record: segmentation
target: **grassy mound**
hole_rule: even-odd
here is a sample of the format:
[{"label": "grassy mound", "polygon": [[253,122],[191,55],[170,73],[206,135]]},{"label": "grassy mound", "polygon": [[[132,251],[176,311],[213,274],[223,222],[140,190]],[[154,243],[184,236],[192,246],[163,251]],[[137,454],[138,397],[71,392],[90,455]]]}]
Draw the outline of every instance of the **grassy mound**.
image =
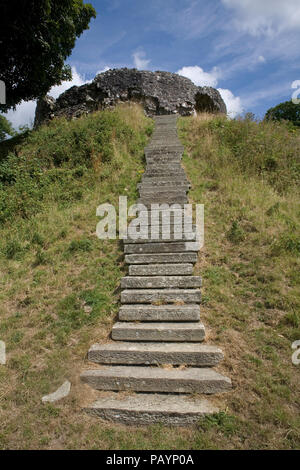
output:
[{"label": "grassy mound", "polygon": [[[177,429],[160,426],[133,428],[102,423],[81,413],[80,406],[93,400],[93,391],[79,382],[79,373],[88,366],[84,358],[91,343],[107,340],[118,307],[120,278],[124,275],[123,249],[117,240],[99,240],[95,234],[97,205],[107,202],[117,204],[119,195],[128,195],[130,204],[137,199],[136,185],[144,168],[143,149],[152,130],[152,120],[146,119],[139,106],[122,106],[112,111],[99,112],[75,121],[57,120],[17,140],[0,146],[0,288],[0,340],[5,341],[7,350],[7,364],[0,367],[0,449],[198,449],[299,448],[299,366],[293,365],[291,343],[300,338],[299,253],[299,131],[282,124],[245,121],[228,121],[224,118],[208,116],[179,119],[180,138],[185,145],[184,166],[193,185],[190,195],[191,200],[205,204],[205,246],[194,273],[204,277],[202,317],[208,329],[209,341],[222,347],[227,358],[219,369],[233,379],[234,391],[213,400],[227,406],[226,411],[200,421],[198,427]],[[71,393],[67,398],[54,404],[42,404],[41,397],[56,390],[66,380],[72,381]]]}]

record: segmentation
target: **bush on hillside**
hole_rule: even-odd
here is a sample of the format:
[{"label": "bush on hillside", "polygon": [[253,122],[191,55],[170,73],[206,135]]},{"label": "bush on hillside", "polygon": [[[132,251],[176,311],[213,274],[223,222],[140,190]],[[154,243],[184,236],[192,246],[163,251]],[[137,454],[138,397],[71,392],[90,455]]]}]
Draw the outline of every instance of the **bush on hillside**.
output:
[{"label": "bush on hillside", "polygon": [[300,105],[295,104],[291,101],[287,101],[267,110],[265,117],[266,120],[281,121],[287,121],[292,122],[292,124],[296,126],[300,126]]},{"label": "bush on hillside", "polygon": [[27,218],[41,210],[47,201],[55,201],[61,204],[68,204],[82,197],[82,188],[91,188],[95,182],[107,177],[112,173],[118,173],[124,162],[121,152],[133,156],[142,155],[147,136],[151,131],[152,125],[145,118],[141,108],[121,106],[113,110],[100,111],[77,120],[68,121],[64,118],[56,119],[49,124],[29,133],[23,141],[0,162],[0,222],[4,222],[17,216]]}]

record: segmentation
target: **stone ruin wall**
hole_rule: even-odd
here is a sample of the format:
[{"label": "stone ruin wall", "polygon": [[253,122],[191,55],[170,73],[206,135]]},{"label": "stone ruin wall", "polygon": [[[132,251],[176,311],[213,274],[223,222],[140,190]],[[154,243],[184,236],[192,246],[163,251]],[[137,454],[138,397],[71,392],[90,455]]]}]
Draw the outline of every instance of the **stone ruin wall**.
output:
[{"label": "stone ruin wall", "polygon": [[63,116],[71,119],[101,109],[112,107],[121,102],[134,101],[142,104],[148,116],[172,114],[178,114],[184,116],[192,115],[198,112],[226,113],[226,106],[220,94],[216,89],[209,87],[198,87],[189,79],[174,73],[160,71],[154,72],[123,68],[124,69],[113,69],[97,75],[93,81],[79,87],[73,86],[59,96],[57,100],[48,95],[38,101],[35,118],[35,127],[56,117]]}]

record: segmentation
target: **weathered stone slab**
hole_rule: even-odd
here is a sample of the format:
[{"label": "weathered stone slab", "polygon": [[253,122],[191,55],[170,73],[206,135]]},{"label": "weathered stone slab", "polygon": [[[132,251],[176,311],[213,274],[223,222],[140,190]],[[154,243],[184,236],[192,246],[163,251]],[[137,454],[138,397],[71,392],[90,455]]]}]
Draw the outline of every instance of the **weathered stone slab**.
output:
[{"label": "weathered stone slab", "polygon": [[56,391],[48,395],[43,396],[42,398],[42,402],[50,402],[52,403],[62,399],[63,398],[67,397],[69,395],[71,387],[71,383],[69,381],[65,381]]},{"label": "weathered stone slab", "polygon": [[125,254],[136,254],[140,253],[144,254],[149,253],[164,253],[173,252],[171,253],[199,251],[201,247],[200,243],[195,241],[196,242],[176,242],[170,241],[163,243],[157,242],[156,244],[155,242],[140,244],[124,244],[124,250]]},{"label": "weathered stone slab", "polygon": [[124,290],[121,294],[121,303],[125,304],[144,303],[148,303],[153,304],[158,302],[163,303],[200,303],[201,299],[201,293],[199,289],[148,289],[144,290]]},{"label": "weathered stone slab", "polygon": [[176,195],[154,196],[143,196],[139,198],[137,202],[140,204],[144,204],[147,208],[151,208],[151,205],[156,203],[159,204],[186,204],[188,203],[188,199],[186,195],[182,195],[178,194],[180,195]]},{"label": "weathered stone slab", "polygon": [[179,342],[196,342],[203,341],[205,336],[205,330],[204,325],[199,322],[191,323],[193,322],[185,323],[166,323],[162,322],[156,323],[142,323],[116,322],[112,329],[112,339],[122,341],[158,341],[162,342],[166,341]]},{"label": "weathered stone slab", "polygon": [[135,426],[142,425],[148,425],[157,423],[172,426],[184,426],[196,424],[200,418],[218,412],[217,408],[204,399],[196,399],[189,396],[181,395],[159,394],[145,394],[141,393],[125,396],[121,396],[117,393],[113,393],[109,396],[105,396],[101,397],[94,403],[90,407],[84,408],[85,412],[91,415],[96,416],[106,421]]},{"label": "weathered stone slab", "polygon": [[[193,232],[189,233],[182,233],[182,231],[171,232],[171,226],[170,229],[170,233],[165,231],[158,230],[159,226],[155,226],[149,225],[148,228],[148,236],[146,239],[142,238],[133,239],[129,238],[123,240],[125,244],[139,244],[160,243],[180,242],[191,241],[196,241],[197,233]],[[145,225],[140,225],[145,228]],[[147,231],[145,234],[147,235]]]},{"label": "weathered stone slab", "polygon": [[153,187],[157,187],[158,185],[158,189],[166,188],[169,187],[176,188],[180,187],[181,189],[184,188],[188,190],[191,186],[190,182],[186,179],[188,178],[183,179],[182,177],[176,178],[167,178],[169,177],[158,178],[152,177],[154,178],[147,178],[143,177],[142,181],[136,186],[139,188]]},{"label": "weathered stone slab", "polygon": [[92,345],[88,353],[88,360],[95,363],[104,364],[133,365],[160,365],[164,364],[198,366],[199,367],[209,367],[217,364],[224,359],[221,349],[214,346],[194,343],[151,343],[125,342],[115,341],[111,343]]},{"label": "weathered stone slab", "polygon": [[139,189],[140,197],[149,197],[153,196],[155,197],[159,197],[170,196],[168,197],[174,196],[178,196],[178,195],[182,196],[186,196],[187,191],[174,186],[174,188],[170,189],[170,187],[158,189],[157,187],[148,187]]},{"label": "weathered stone slab", "polygon": [[147,254],[129,254],[125,256],[125,262],[128,264],[150,264],[177,263],[193,263],[193,264],[197,262],[197,254],[193,252],[188,252],[184,253],[169,253]]},{"label": "weathered stone slab", "polygon": [[[184,214],[183,210],[176,210],[174,214],[165,210],[161,211],[152,206],[147,208],[147,212],[144,210],[140,212],[139,217],[140,217],[139,222],[140,227],[148,227],[148,233],[152,233],[158,233],[165,232],[170,230],[170,234],[180,232],[180,231],[189,233],[190,231],[188,226],[185,230],[184,223]],[[192,226],[192,232],[195,232],[195,226]],[[176,228],[173,230],[174,226]]]},{"label": "weathered stone slab", "polygon": [[220,393],[231,389],[231,383],[230,379],[208,368],[167,369],[156,367],[124,366],[112,366],[94,370],[89,370],[82,373],[81,380],[97,390],[129,390],[147,392],[195,393],[206,394]]},{"label": "weathered stone slab", "polygon": [[149,152],[145,154],[147,164],[148,163],[155,163],[157,162],[162,163],[171,162],[175,162],[178,164],[180,164],[182,158],[182,154],[178,152],[165,152],[163,153],[159,151],[152,150],[149,154]]},{"label": "weathered stone slab", "polygon": [[129,276],[147,276],[152,275],[152,276],[175,275],[193,275],[193,264],[159,264],[137,265],[133,265],[129,266]]},{"label": "weathered stone slab", "polygon": [[180,164],[173,165],[171,164],[162,164],[160,165],[156,164],[154,165],[147,165],[146,170],[144,174],[145,177],[152,175],[157,176],[155,175],[161,176],[165,174],[169,176],[170,175],[175,175],[179,178],[181,175],[184,180],[185,175],[184,171]]},{"label": "weathered stone slab", "polygon": [[158,164],[156,163],[152,165],[148,164],[147,163],[146,169],[144,174],[145,178],[150,177],[162,176],[165,175],[170,178],[175,175],[179,180],[181,176],[181,180],[185,181],[185,176],[184,171],[180,164],[172,164],[174,163],[166,164]]},{"label": "weathered stone slab", "polygon": [[162,139],[160,142],[156,142],[155,144],[150,143],[145,149],[146,154],[147,153],[152,150],[159,151],[162,153],[165,153],[175,151],[182,152],[183,154],[184,149],[185,148],[181,145],[175,143],[173,144],[166,144]]},{"label": "weathered stone slab", "polygon": [[156,321],[165,322],[191,322],[200,320],[200,306],[195,304],[175,305],[155,305],[133,304],[131,305],[124,305],[120,307],[119,314],[119,321],[125,321],[158,322]]},{"label": "weathered stone slab", "polygon": [[169,288],[184,288],[184,289],[201,287],[202,283],[201,277],[197,276],[128,276],[121,279],[121,289],[142,289]]},{"label": "weathered stone slab", "polygon": [[163,154],[159,155],[153,156],[147,157],[146,160],[147,165],[153,165],[151,166],[158,165],[175,165],[180,167],[181,165],[181,158],[176,157],[178,156],[170,155],[170,154],[167,156]]}]

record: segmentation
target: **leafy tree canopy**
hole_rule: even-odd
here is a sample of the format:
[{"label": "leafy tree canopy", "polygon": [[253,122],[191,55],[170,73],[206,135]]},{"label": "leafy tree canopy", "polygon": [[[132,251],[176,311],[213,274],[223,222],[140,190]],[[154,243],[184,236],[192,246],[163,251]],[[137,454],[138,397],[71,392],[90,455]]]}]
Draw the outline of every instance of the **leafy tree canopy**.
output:
[{"label": "leafy tree canopy", "polygon": [[0,80],[4,80],[6,87],[6,105],[0,105],[0,110],[4,111],[14,106],[23,100],[35,99],[45,95],[53,85],[59,84],[64,80],[71,80],[71,68],[64,63],[74,47],[76,38],[80,36],[84,30],[88,29],[91,18],[97,16],[94,8],[89,4],[84,4],[82,0],[1,0],[0,5]]},{"label": "leafy tree canopy", "polygon": [[284,120],[291,121],[295,126],[300,126],[300,104],[295,104],[291,101],[286,101],[268,110],[265,116],[266,120],[272,120],[279,121]]},{"label": "leafy tree canopy", "polygon": [[2,115],[0,115],[0,142],[1,142],[6,139],[7,135],[14,136],[16,133],[12,127],[11,123]]}]

